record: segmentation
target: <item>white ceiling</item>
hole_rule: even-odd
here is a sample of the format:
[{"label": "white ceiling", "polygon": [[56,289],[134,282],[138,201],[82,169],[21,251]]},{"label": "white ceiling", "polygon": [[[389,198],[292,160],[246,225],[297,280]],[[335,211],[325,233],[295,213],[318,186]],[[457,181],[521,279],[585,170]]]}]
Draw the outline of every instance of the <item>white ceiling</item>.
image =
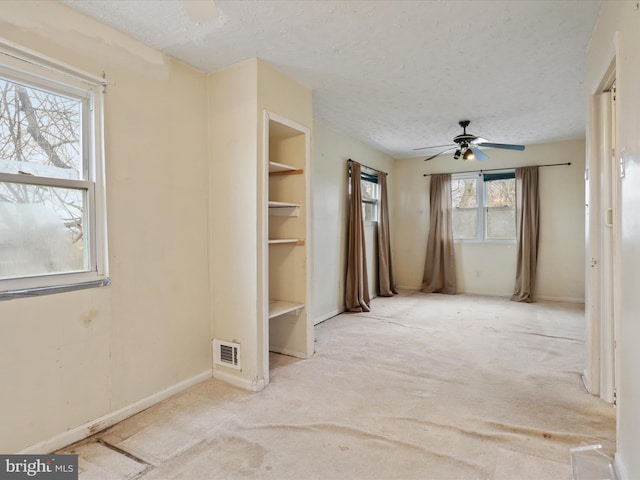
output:
[{"label": "white ceiling", "polygon": [[493,142],[528,144],[584,137],[586,95],[584,88],[586,48],[602,1],[580,0],[487,1],[319,0],[296,1],[212,0],[61,0],[64,4],[77,9],[203,71],[210,72],[249,58],[259,57],[313,90],[314,118],[395,158],[418,156],[413,148],[448,143],[460,132],[458,120],[471,119],[470,132]]}]

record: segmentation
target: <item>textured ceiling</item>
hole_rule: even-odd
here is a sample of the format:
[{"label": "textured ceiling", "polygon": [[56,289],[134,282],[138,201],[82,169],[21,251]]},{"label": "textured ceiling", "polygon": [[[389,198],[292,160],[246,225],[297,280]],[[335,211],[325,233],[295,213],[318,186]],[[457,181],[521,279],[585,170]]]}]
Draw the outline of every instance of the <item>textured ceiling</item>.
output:
[{"label": "textured ceiling", "polygon": [[493,142],[528,144],[584,137],[586,95],[584,88],[586,48],[602,2],[581,0],[552,1],[426,1],[378,0],[308,1],[149,0],[61,0],[66,5],[79,10],[207,73],[249,58],[261,58],[313,90],[315,119],[394,157],[418,156],[414,148],[447,143],[459,132],[458,120],[471,119],[470,132]]}]

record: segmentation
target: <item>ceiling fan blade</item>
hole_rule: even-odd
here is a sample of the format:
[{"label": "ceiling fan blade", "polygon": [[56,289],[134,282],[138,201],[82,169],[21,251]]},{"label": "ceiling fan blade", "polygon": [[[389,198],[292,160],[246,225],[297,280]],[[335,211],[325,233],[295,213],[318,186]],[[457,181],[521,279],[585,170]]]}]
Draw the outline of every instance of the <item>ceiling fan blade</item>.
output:
[{"label": "ceiling fan blade", "polygon": [[503,144],[499,143],[483,142],[476,145],[479,146],[491,148],[498,148],[512,150],[523,151],[525,148],[525,146],[521,145]]},{"label": "ceiling fan blade", "polygon": [[444,150],[436,154],[425,159],[425,161],[428,161],[433,159],[441,155],[457,148],[457,144],[456,146]]},{"label": "ceiling fan blade", "polygon": [[480,161],[484,161],[489,159],[489,157],[483,152],[477,148],[473,146],[469,146],[472,151],[476,159]]},{"label": "ceiling fan blade", "polygon": [[446,147],[455,146],[455,144],[448,144],[444,145],[439,145],[424,147],[417,148],[413,149],[414,151],[427,149],[434,148],[439,148]]}]

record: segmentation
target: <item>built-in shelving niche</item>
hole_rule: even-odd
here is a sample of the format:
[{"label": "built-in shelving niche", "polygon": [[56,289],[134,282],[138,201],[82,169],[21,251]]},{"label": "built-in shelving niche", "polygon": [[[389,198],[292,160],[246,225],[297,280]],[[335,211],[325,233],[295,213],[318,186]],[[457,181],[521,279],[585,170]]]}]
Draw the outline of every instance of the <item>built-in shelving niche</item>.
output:
[{"label": "built-in shelving niche", "polygon": [[270,351],[306,358],[313,353],[313,328],[308,318],[308,283],[307,279],[308,253],[307,190],[308,186],[309,134],[308,130],[284,119],[274,119],[272,114],[268,118],[268,229],[268,283],[267,290],[269,302],[268,326]]}]

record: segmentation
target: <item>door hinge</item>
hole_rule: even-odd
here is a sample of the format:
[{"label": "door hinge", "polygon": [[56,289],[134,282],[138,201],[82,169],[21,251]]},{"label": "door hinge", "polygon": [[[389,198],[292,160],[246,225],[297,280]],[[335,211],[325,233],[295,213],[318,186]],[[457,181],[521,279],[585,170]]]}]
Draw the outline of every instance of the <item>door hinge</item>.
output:
[{"label": "door hinge", "polygon": [[613,394],[613,406],[616,406],[617,404],[617,391],[618,390],[614,389]]}]

